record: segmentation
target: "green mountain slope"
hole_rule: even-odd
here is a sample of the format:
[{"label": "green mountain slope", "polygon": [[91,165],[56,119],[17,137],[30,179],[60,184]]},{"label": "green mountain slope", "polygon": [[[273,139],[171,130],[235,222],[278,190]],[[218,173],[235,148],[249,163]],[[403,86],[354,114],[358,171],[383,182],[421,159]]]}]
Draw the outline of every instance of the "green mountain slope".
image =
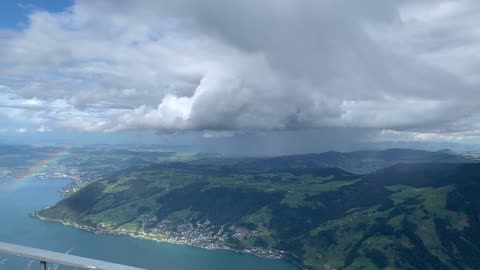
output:
[{"label": "green mountain slope", "polygon": [[56,204],[39,212],[38,216],[92,229],[101,232],[127,233],[135,236],[209,248],[228,248],[272,258],[284,257],[307,269],[480,269],[480,190],[480,164],[431,163],[421,164],[399,164],[368,175],[359,176],[336,168],[303,168],[255,170],[232,166],[221,166],[214,164],[166,163],[125,171],[105,180],[93,183]]},{"label": "green mountain slope", "polygon": [[270,169],[299,168],[315,168],[336,167],[353,173],[362,174],[373,172],[380,169],[401,163],[451,163],[472,162],[472,160],[447,150],[443,150],[435,152],[410,149],[393,148],[379,151],[372,150],[348,152],[338,152],[332,151],[323,153],[315,154],[292,155],[275,157],[246,159],[235,164],[237,168],[261,170]]}]

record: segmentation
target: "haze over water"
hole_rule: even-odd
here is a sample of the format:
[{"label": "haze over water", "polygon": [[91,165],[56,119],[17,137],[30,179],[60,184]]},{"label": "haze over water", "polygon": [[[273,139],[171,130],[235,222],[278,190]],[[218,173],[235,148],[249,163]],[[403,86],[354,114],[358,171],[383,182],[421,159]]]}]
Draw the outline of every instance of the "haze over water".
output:
[{"label": "haze over water", "polygon": [[[23,186],[7,194],[0,194],[0,241],[40,248],[61,252],[66,252],[73,248],[70,254],[109,261],[154,270],[168,269],[175,270],[299,270],[295,266],[284,261],[267,260],[250,255],[240,254],[228,251],[218,250],[211,251],[193,247],[146,241],[125,236],[99,235],[80,230],[55,223],[46,223],[32,217],[29,214],[61,199],[58,191],[69,181],[65,180],[30,180]],[[0,261],[7,258],[5,269],[25,269],[29,261],[0,255]],[[0,190],[6,185],[8,180],[0,180]],[[38,267],[35,262],[31,269]]]}]

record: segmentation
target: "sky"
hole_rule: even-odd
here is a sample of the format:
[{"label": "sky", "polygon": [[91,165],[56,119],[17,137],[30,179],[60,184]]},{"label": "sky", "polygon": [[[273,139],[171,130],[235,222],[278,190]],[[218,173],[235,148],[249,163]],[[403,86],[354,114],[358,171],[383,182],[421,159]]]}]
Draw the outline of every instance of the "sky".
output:
[{"label": "sky", "polygon": [[277,154],[357,149],[372,143],[391,141],[473,144],[480,142],[480,2],[475,0],[245,0],[241,1],[203,0],[168,1],[164,0],[86,0],[24,1],[6,0],[0,3],[0,143],[77,144],[133,143],[187,146],[204,151],[214,151]]}]

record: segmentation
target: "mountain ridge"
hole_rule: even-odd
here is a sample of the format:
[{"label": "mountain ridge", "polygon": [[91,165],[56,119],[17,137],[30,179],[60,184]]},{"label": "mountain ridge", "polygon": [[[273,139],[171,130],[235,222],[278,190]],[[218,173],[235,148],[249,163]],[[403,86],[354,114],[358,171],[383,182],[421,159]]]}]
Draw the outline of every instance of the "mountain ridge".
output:
[{"label": "mountain ridge", "polygon": [[332,151],[321,153],[304,154],[273,157],[256,158],[251,161],[247,160],[235,165],[247,169],[253,166],[267,168],[285,168],[299,167],[303,168],[332,167],[337,167],[350,172],[360,174],[369,173],[379,169],[399,163],[439,162],[474,162],[463,156],[443,150],[434,152],[422,150],[407,149],[399,148],[392,148],[384,150],[368,150],[348,152],[342,152]]},{"label": "mountain ridge", "polygon": [[[38,212],[36,216],[100,232],[127,234],[153,240],[193,245],[205,248],[222,248],[251,253],[268,258],[285,258],[307,269],[382,269],[386,267],[408,269],[480,269],[480,226],[477,214],[480,204],[476,194],[480,189],[480,164],[447,162],[398,163],[368,174],[359,175],[329,167],[306,168],[282,165],[279,169],[265,168],[263,163],[242,167],[230,162],[220,163],[210,159],[210,163],[172,162],[130,169],[111,177],[91,184],[54,205]],[[465,252],[458,255],[455,250]]]}]

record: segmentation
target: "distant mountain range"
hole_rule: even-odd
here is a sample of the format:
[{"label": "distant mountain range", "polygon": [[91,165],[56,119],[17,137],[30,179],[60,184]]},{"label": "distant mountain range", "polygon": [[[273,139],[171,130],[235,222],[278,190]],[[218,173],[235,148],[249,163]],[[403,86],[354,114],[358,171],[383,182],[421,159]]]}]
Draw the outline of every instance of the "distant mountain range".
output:
[{"label": "distant mountain range", "polygon": [[238,168],[264,170],[290,168],[312,168],[335,167],[354,173],[360,173],[360,174],[372,172],[399,163],[428,163],[437,162],[450,163],[471,162],[472,160],[448,150],[443,150],[434,152],[419,150],[395,148],[391,149],[376,151],[359,151],[342,153],[333,151],[317,154],[294,155],[265,158],[256,158],[244,160],[235,164]]},{"label": "distant mountain range", "polygon": [[306,269],[480,269],[480,164],[446,150],[433,152],[404,149],[391,149],[383,151],[363,151],[347,153],[331,152],[317,154],[262,158],[224,158],[212,156],[180,162],[165,162],[128,168],[87,186],[54,205],[36,213],[38,217],[98,232],[125,234],[142,238],[210,248],[232,249],[270,258],[285,258]]}]

